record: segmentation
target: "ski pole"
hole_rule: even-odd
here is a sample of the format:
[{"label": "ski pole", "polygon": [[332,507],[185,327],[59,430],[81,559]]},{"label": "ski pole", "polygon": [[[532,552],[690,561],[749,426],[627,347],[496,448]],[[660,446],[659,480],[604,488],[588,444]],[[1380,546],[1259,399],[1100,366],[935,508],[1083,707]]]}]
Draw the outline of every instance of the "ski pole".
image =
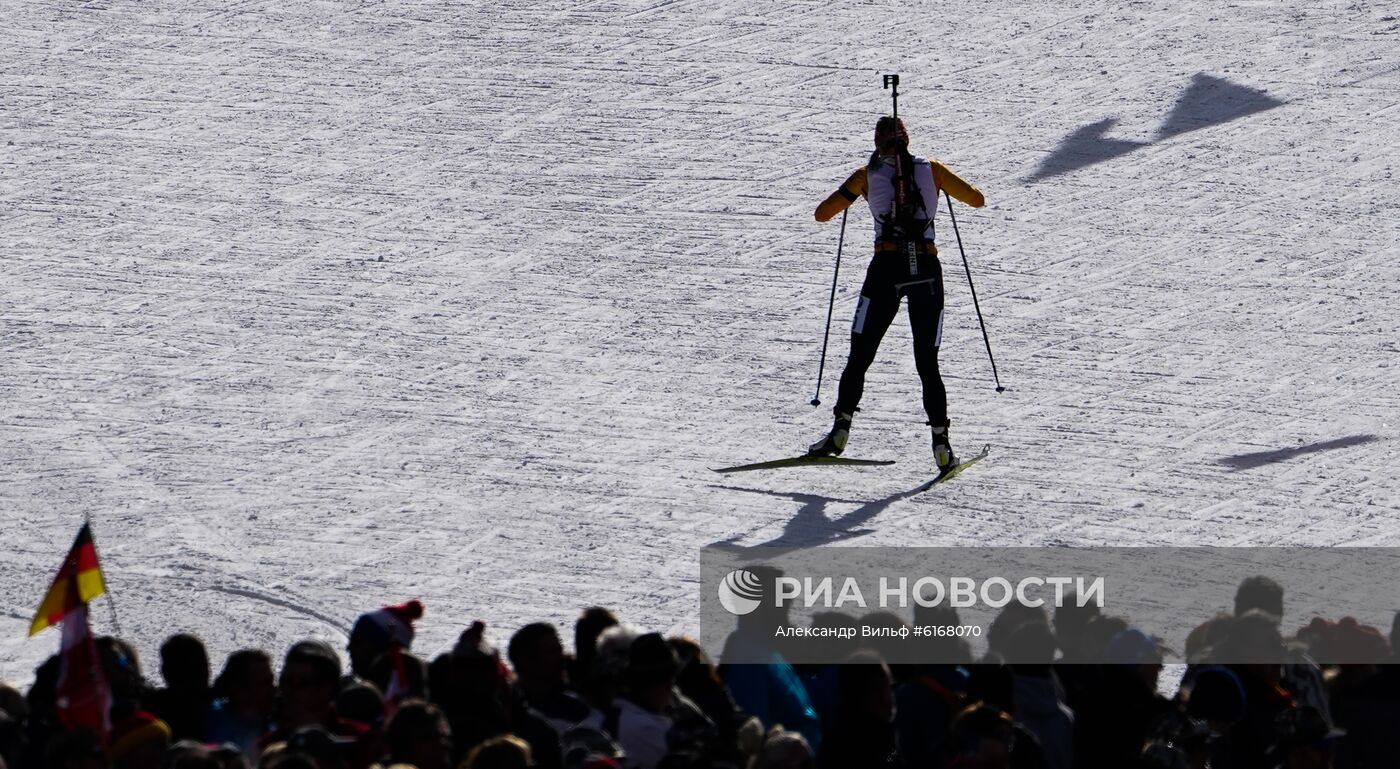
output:
[{"label": "ski pole", "polygon": [[991,348],[988,335],[978,301],[964,248],[961,240],[953,210],[953,206],[946,190],[943,191],[948,205],[948,210],[964,265],[971,293],[994,376],[997,393],[1004,392],[1006,388],[1000,384],[999,378]]},{"label": "ski pole", "polygon": [[[118,638],[122,636],[121,627],[119,623],[114,599],[111,592],[106,592],[107,602],[115,634]],[[84,523],[88,527],[90,535],[93,527],[91,514],[88,512],[84,512]],[[93,553],[96,554],[97,550],[95,542],[95,536],[92,536]]]},{"label": "ski pole", "polygon": [[839,269],[844,242],[844,238],[848,209],[843,212],[835,266],[825,329],[815,396],[809,403],[813,406],[819,406],[821,402],[819,398],[821,384],[824,372],[824,367],[828,344],[830,324],[834,307],[834,297],[836,292]]}]

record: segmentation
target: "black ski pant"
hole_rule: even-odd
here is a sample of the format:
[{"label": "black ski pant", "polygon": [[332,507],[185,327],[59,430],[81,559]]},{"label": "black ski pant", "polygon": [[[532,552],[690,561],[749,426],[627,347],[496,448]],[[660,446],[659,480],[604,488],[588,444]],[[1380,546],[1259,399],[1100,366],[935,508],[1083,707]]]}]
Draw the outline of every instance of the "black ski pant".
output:
[{"label": "black ski pant", "polygon": [[944,304],[941,266],[933,254],[923,254],[917,274],[911,276],[907,257],[898,251],[876,252],[868,268],[853,322],[850,355],[840,379],[838,399],[834,411],[838,414],[854,414],[862,396],[866,372],[873,362],[882,339],[898,311],[901,299],[907,298],[916,367],[922,382],[923,404],[930,423],[935,426],[948,425],[946,391],[939,372],[937,356],[941,340]]}]

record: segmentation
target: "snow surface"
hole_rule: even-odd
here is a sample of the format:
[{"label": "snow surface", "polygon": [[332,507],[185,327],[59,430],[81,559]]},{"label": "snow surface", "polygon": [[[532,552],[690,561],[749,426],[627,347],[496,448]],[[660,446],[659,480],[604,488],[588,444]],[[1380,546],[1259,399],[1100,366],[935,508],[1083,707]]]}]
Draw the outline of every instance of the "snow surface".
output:
[{"label": "snow surface", "polygon": [[[202,635],[217,658],[246,645],[280,653],[302,636],[341,641],[357,613],[414,596],[428,605],[414,649],[435,655],[473,618],[486,618],[498,643],[525,621],[569,623],[583,605],[611,605],[633,624],[669,632],[695,629],[701,546],[1043,544],[1397,545],[1400,281],[1400,11],[1393,2],[737,2],[381,2],[0,0],[0,517],[0,678],[21,681],[58,645],[56,632],[26,640],[28,622],[84,515],[91,514],[122,634],[136,642],[153,675],[158,642],[179,629]],[[949,486],[911,497],[931,469],[906,319],[897,320],[873,369],[849,453],[900,461],[891,468],[716,476],[708,468],[792,454],[825,431],[868,248],[868,212],[852,209],[821,409],[810,408],[839,225],[813,223],[811,209],[866,157],[874,119],[888,109],[883,72],[902,73],[900,107],[918,152],[937,156],[987,193],[986,209],[955,209],[1006,392],[996,395],[951,227],[939,216],[949,309],[942,355],[957,443],[966,452],[991,442],[993,457]],[[98,604],[97,630],[111,633],[114,618]]]}]

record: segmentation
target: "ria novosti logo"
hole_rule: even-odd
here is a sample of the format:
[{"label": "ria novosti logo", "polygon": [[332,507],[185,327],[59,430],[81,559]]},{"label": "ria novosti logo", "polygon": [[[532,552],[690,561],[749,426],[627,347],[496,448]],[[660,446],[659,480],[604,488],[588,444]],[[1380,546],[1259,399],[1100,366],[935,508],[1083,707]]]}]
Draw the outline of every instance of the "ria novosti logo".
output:
[{"label": "ria novosti logo", "polygon": [[[854,577],[778,577],[774,578],[770,595],[774,608],[785,608],[796,605],[806,609],[820,608],[839,610],[851,607],[867,609],[874,605],[881,609],[906,608],[912,603],[927,608],[939,607],[1000,609],[1014,602],[1033,608],[1049,605],[1057,608],[1069,605],[1105,607],[1108,580],[1104,577],[1032,576],[1015,581],[998,576],[987,578],[925,576],[911,583],[908,577],[878,577],[878,590]],[[748,569],[734,569],[720,581],[718,596],[724,609],[732,614],[742,616],[754,612],[764,599],[764,583],[758,575]]]},{"label": "ria novosti logo", "polygon": [[741,616],[749,614],[758,608],[763,595],[761,579],[749,570],[737,569],[728,573],[721,582],[718,589],[718,596],[722,607],[732,614]]}]

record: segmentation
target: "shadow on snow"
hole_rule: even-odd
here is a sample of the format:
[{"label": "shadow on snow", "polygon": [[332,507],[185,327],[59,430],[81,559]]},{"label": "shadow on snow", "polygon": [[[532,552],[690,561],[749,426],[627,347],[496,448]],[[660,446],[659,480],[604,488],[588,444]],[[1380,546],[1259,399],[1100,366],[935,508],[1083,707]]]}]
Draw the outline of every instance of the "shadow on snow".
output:
[{"label": "shadow on snow", "polygon": [[[874,501],[845,500],[821,495],[791,492],[787,493],[734,486],[715,485],[715,488],[752,493],[793,500],[801,505],[779,535],[767,541],[751,545],[738,544],[744,535],[739,535],[717,542],[712,546],[744,550],[762,548],[809,548],[859,537],[874,532],[865,526],[892,504],[923,493],[926,481],[913,488]],[[829,517],[826,511],[830,504],[857,504],[855,511],[836,517]]]},{"label": "shadow on snow", "polygon": [[1371,443],[1380,440],[1378,436],[1371,434],[1361,434],[1325,441],[1317,442],[1293,448],[1270,450],[1236,455],[1216,460],[1221,464],[1228,466],[1237,471],[1254,469],[1266,465],[1285,461],[1309,454]]},{"label": "shadow on snow", "polygon": [[1280,106],[1286,103],[1259,90],[1239,85],[1224,79],[1198,73],[1158,131],[1157,138],[1161,140],[1195,130],[1217,125]]},{"label": "shadow on snow", "polygon": [[1118,122],[1116,118],[1107,118],[1078,129],[1065,138],[1051,155],[1047,156],[1033,175],[1027,178],[1028,183],[1038,181],[1122,156],[1149,143],[1106,138],[1105,134]]},{"label": "shadow on snow", "polygon": [[[1218,125],[1279,106],[1285,103],[1260,90],[1247,87],[1199,72],[1181,96],[1158,130],[1155,141],[1160,141],[1192,131]],[[1025,181],[1032,182],[1067,173],[1128,154],[1153,142],[1109,138],[1105,134],[1118,123],[1117,118],[1107,118],[1079,128],[1066,137]]]}]

